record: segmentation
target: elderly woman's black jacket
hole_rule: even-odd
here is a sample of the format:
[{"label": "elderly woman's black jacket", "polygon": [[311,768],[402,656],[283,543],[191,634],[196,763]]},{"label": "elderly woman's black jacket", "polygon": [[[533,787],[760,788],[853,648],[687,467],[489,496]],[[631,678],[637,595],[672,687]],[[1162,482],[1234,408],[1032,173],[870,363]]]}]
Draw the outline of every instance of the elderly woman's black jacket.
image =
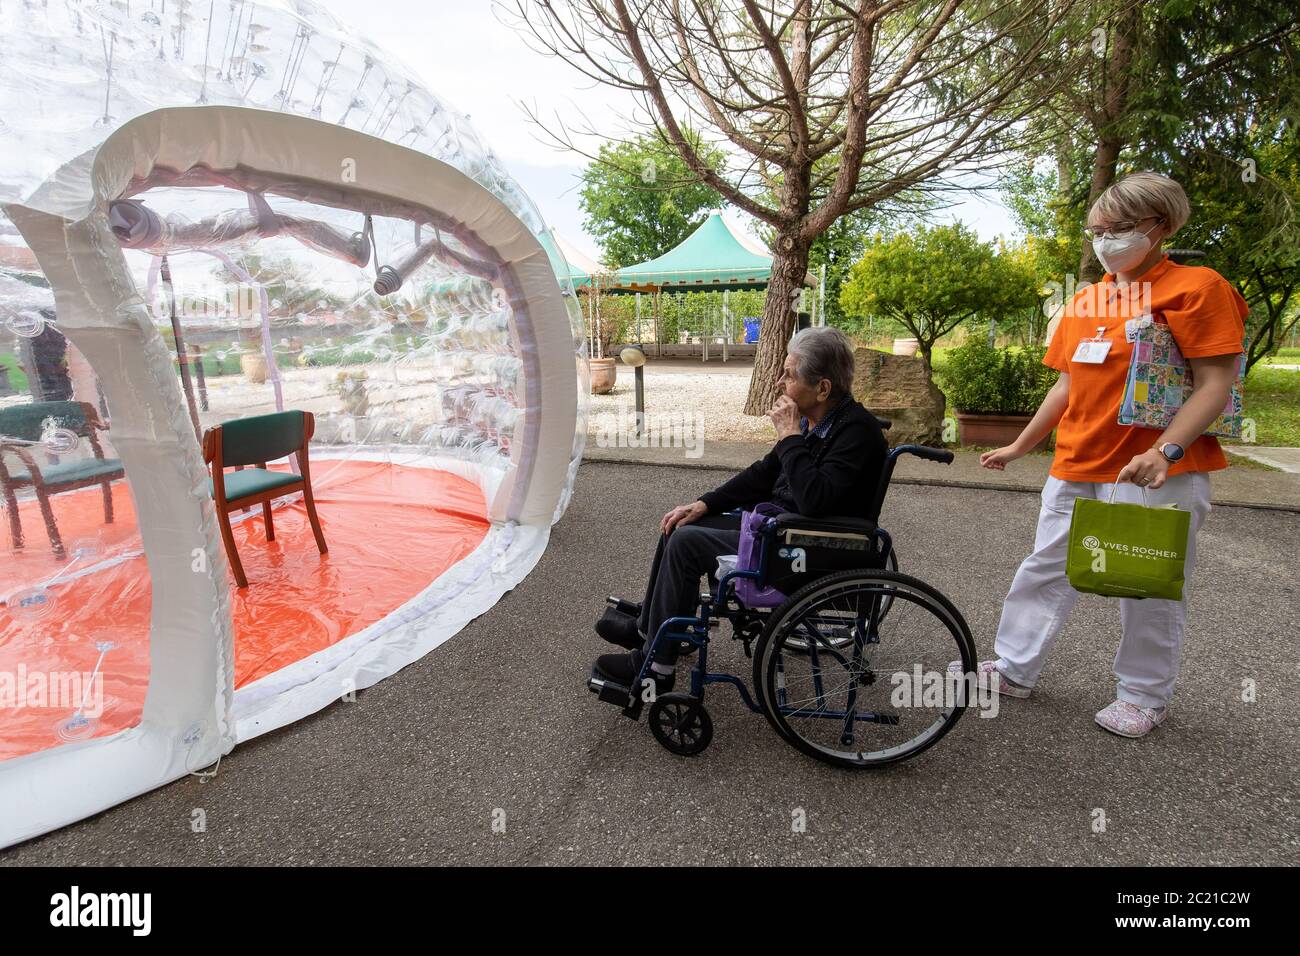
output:
[{"label": "elderly woman's black jacket", "polygon": [[748,509],[761,502],[771,501],[787,510],[811,517],[850,516],[877,519],[870,511],[889,447],[876,418],[855,400],[850,399],[835,412],[825,438],[817,437],[811,430],[805,435],[789,436],[778,441],[771,452],[716,489],[699,497],[713,515],[739,507]]}]

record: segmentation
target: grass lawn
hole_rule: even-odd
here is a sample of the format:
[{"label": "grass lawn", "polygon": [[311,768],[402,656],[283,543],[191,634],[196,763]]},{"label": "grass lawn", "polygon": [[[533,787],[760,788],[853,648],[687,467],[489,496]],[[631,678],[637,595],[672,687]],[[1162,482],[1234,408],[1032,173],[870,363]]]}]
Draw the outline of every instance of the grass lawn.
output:
[{"label": "grass lawn", "polygon": [[1228,454],[1228,459],[1232,468],[1243,468],[1249,470],[1280,472],[1281,469],[1243,456],[1232,453],[1234,447],[1246,447],[1244,446],[1234,446],[1230,444],[1224,443],[1224,449]]},{"label": "grass lawn", "polygon": [[[1245,415],[1256,422],[1255,444],[1266,446],[1278,446],[1291,447],[1300,446],[1300,370],[1276,369],[1257,364],[1247,377],[1244,404]],[[1300,356],[1296,356],[1296,364],[1300,364]]]},{"label": "grass lawn", "polygon": [[16,356],[11,353],[0,353],[0,365],[8,370],[10,386],[17,392],[22,393],[27,391],[28,380]]},{"label": "grass lawn", "polygon": [[1295,365],[1300,365],[1300,347],[1296,348],[1282,348],[1274,355],[1263,358],[1257,365],[1261,365],[1265,364],[1272,365],[1280,364]]}]

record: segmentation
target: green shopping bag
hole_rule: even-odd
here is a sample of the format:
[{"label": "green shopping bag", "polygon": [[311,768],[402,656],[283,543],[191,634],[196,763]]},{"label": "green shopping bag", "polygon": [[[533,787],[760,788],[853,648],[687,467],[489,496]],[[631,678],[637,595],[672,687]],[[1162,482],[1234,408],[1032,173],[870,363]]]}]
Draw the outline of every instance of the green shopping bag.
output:
[{"label": "green shopping bag", "polygon": [[1173,505],[1158,507],[1114,502],[1114,487],[1109,501],[1081,497],[1076,499],[1070,528],[1067,573],[1071,585],[1078,591],[1116,597],[1182,600],[1184,573],[1191,514]]}]

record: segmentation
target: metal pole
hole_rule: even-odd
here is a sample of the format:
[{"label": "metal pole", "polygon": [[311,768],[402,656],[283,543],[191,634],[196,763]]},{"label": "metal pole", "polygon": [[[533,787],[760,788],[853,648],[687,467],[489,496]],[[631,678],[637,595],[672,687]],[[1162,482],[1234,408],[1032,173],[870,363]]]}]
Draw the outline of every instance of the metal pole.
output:
[{"label": "metal pole", "polygon": [[188,347],[193,357],[194,369],[197,381],[201,411],[209,411],[209,406],[201,348],[197,344],[192,344]]},{"label": "metal pole", "polygon": [[170,319],[173,332],[180,373],[190,415],[197,439],[201,440],[201,432],[198,412],[195,401],[189,370],[188,358],[184,344],[182,332],[176,309],[176,300],[170,272],[168,259],[165,254],[161,257],[160,268],[160,276],[168,294]]},{"label": "metal pole", "polygon": [[656,358],[662,358],[661,307],[661,293],[657,288],[653,294],[653,308],[656,350]]},{"label": "metal pole", "polygon": [[636,432],[639,437],[643,431],[645,413],[644,394],[644,363],[634,369],[635,379],[636,423]]},{"label": "metal pole", "polygon": [[818,299],[819,311],[819,321],[818,323],[821,327],[826,325],[824,304],[825,296],[826,270],[826,264],[823,263],[821,269],[820,283]]},{"label": "metal pole", "polygon": [[723,295],[723,359],[724,365],[728,360],[728,346],[730,337],[731,321],[731,317],[729,307],[729,290],[724,290]]},{"label": "metal pole", "polygon": [[709,341],[711,337],[711,310],[706,307],[704,311],[704,316],[701,339],[702,339],[702,361],[707,364],[708,356]]}]

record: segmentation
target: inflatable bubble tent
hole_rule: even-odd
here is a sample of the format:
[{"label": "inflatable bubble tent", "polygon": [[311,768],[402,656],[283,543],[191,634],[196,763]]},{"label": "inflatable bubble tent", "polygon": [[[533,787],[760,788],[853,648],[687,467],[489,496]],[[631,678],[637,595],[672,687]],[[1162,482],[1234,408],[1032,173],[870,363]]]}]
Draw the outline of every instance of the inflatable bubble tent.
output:
[{"label": "inflatable bubble tent", "polygon": [[[536,209],[463,117],[391,59],[311,3],[233,0],[81,2],[0,6],[0,489],[0,847],[37,835],[214,764],[237,743],[285,725],[390,675],[448,639],[529,573],[568,503],[585,441],[588,386],[582,323],[563,259]],[[236,586],[203,450],[209,429],[286,412],[310,415],[310,485],[327,549],[318,548],[302,493],[230,512],[230,541],[249,584]],[[292,455],[252,466],[282,485],[306,477]]]}]

